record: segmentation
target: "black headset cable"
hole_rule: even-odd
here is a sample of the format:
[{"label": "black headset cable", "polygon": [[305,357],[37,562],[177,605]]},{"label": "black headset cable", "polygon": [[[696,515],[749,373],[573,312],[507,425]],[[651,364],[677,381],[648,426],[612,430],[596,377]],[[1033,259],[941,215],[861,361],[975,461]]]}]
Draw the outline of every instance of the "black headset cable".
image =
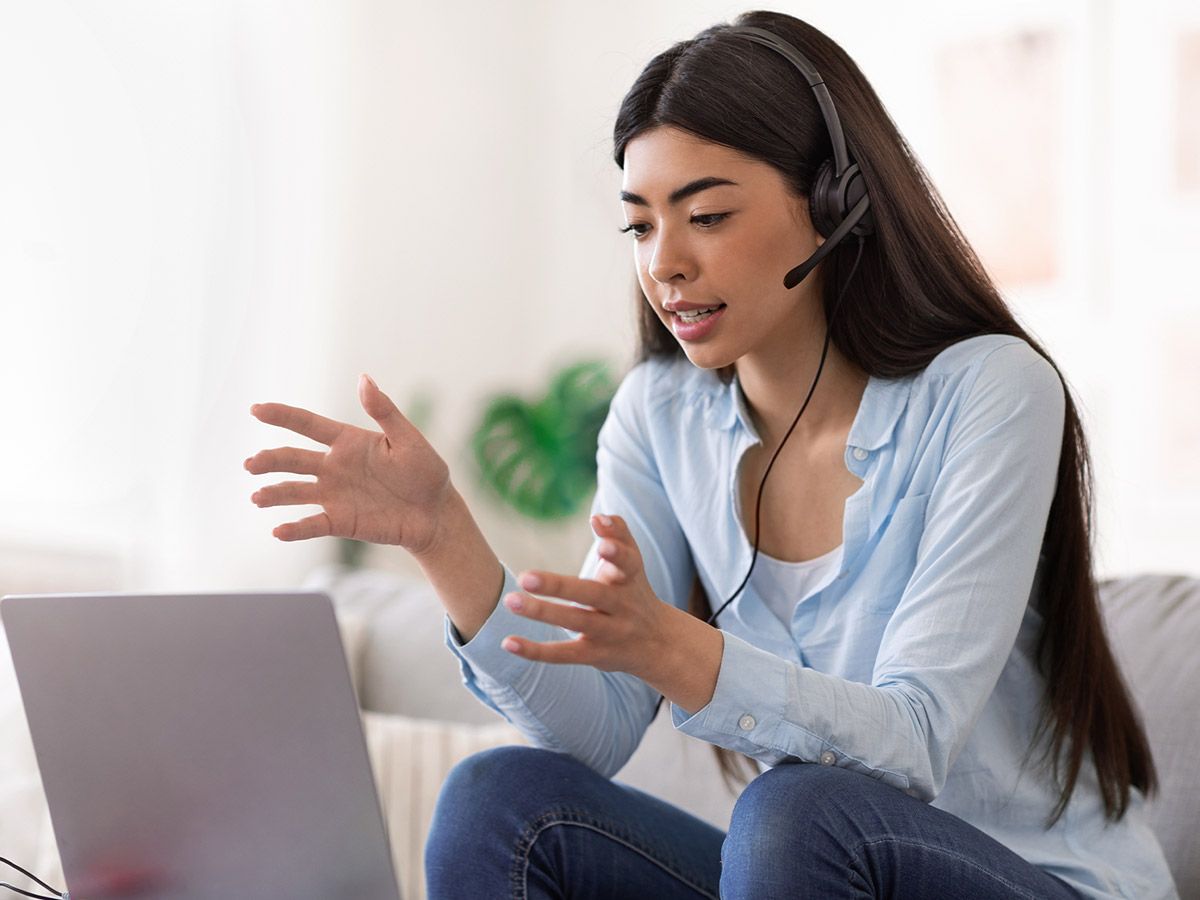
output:
[{"label": "black headset cable", "polygon": [[[818,368],[805,400],[793,422],[772,457],[760,483],[756,504],[753,554],[749,568],[741,583],[728,600],[706,619],[706,624],[712,625],[720,614],[741,592],[747,583],[753,570],[758,554],[761,503],[766,480],[777,457],[806,409],[821,374],[826,357],[830,339],[831,331],[827,321],[826,333]],[[830,316],[830,322],[835,317],[841,301],[853,278],[861,258],[864,241],[863,235],[857,235],[857,250],[853,265],[835,300]],[[664,697],[660,694],[650,721],[656,718]]]}]

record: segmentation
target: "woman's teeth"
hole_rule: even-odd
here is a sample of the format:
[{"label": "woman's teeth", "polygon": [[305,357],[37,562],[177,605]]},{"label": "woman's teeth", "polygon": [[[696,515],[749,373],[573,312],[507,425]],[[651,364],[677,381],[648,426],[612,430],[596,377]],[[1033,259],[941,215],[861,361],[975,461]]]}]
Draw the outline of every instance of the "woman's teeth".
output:
[{"label": "woman's teeth", "polygon": [[682,311],[675,312],[677,316],[686,321],[698,321],[708,317],[724,304],[719,304],[716,306],[702,310]]}]

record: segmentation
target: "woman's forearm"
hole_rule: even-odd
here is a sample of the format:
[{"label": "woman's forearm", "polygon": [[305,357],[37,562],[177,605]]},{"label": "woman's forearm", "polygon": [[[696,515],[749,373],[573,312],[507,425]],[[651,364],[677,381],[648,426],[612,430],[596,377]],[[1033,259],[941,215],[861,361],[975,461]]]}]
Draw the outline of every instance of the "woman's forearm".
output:
[{"label": "woman's forearm", "polygon": [[424,553],[413,555],[434,588],[464,643],[469,642],[480,629],[495,609],[504,581],[503,565],[488,543],[458,491],[452,487],[447,509],[439,527],[438,534]]},{"label": "woman's forearm", "polygon": [[[457,490],[453,489],[436,538],[423,553],[414,556],[445,607],[464,644],[472,640],[496,608],[504,582],[504,569]],[[721,664],[724,641],[720,631],[680,610],[672,608],[664,611],[670,616],[669,635],[662,652],[642,675],[644,681],[684,709],[694,712],[706,705],[713,695]]]},{"label": "woman's forearm", "polygon": [[693,715],[709,703],[714,694],[723,658],[724,638],[720,630],[675,607],[665,607],[667,618],[667,638],[660,654],[656,655],[654,663],[642,678],[666,698]]}]

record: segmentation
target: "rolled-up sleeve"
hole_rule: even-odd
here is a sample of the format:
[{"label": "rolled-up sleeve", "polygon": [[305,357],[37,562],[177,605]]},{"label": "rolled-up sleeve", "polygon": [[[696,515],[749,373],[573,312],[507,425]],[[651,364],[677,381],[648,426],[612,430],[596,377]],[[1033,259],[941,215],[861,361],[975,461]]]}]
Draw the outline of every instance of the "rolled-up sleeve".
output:
[{"label": "rolled-up sleeve", "polygon": [[975,374],[948,421],[939,470],[928,499],[913,572],[883,632],[870,683],[853,681],[785,660],[727,633],[715,692],[708,705],[692,714],[673,705],[673,723],[681,731],[773,765],[787,758],[836,764],[871,775],[928,801],[936,797],[993,690],[1012,651],[1030,597],[1057,478],[1065,420],[1065,391],[1056,369],[1025,342],[1002,344],[977,361]]},{"label": "rolled-up sleeve", "polygon": [[[642,680],[626,672],[608,672],[584,665],[551,664],[524,659],[503,649],[499,643],[510,634],[540,642],[570,640],[579,633],[519,616],[498,601],[508,592],[521,592],[512,570],[505,564],[503,585],[494,609],[478,633],[466,644],[445,615],[445,644],[459,660],[463,683],[479,700],[505,717],[537,746],[572,755],[607,778],[619,771],[635,750],[651,720],[658,694]],[[591,504],[591,514],[619,515],[627,522],[641,552],[649,582],[660,600],[685,608],[695,570],[687,543],[667,496],[650,445],[646,422],[649,381],[653,376],[653,361],[634,366],[619,385],[598,436],[596,493]],[[593,578],[601,563],[595,538],[578,574],[583,578]]]}]

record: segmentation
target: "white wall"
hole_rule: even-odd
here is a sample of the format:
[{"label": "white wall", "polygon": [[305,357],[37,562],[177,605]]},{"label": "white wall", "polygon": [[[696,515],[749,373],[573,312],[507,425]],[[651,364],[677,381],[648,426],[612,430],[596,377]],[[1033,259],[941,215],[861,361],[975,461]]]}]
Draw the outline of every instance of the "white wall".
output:
[{"label": "white wall", "polygon": [[[140,589],[288,586],[334,552],[331,541],[280,544],[269,530],[296,512],[255,509],[247,499],[259,480],[240,469],[246,455],[286,439],[249,418],[249,403],[277,399],[366,425],[354,395],[357,373],[367,370],[403,407],[422,391],[432,391],[436,413],[426,433],[447,459],[500,556],[513,565],[575,569],[590,539],[583,520],[573,529],[532,527],[476,495],[465,443],[484,396],[496,390],[538,393],[558,365],[588,354],[624,367],[632,356],[631,253],[617,198],[621,175],[611,160],[611,122],[623,93],[652,54],[746,7],[726,3],[641,0],[602,4],[537,0],[440,4],[320,0],[186,3],[0,0],[0,294],[4,351],[0,356],[0,542],[10,554],[56,547],[119,560],[119,584]],[[932,48],[948,38],[1023,21],[1050,22],[1073,36],[1062,139],[1080,163],[1062,174],[1066,271],[1055,292],[1009,290],[1015,308],[1068,373],[1085,408],[1097,467],[1101,575],[1149,569],[1199,572],[1195,522],[1200,511],[1200,448],[1178,446],[1198,408],[1169,346],[1200,334],[1195,289],[1182,267],[1200,251],[1200,200],[1174,205],[1165,197],[1172,68],[1167,37],[1200,17],[1196,3],[1069,2],[993,5],[971,18],[958,5],[930,0],[920,4],[783,4],[833,36],[855,57],[936,180],[953,153],[931,102]],[[376,548],[373,563],[415,571],[401,550]]]},{"label": "white wall", "polygon": [[57,543],[115,554],[123,561],[126,584],[164,586],[293,580],[324,554],[317,547],[285,548],[261,539],[263,521],[254,521],[238,465],[261,438],[249,425],[249,396],[296,391],[316,402],[328,402],[329,358],[324,336],[336,313],[329,250],[340,238],[331,210],[341,164],[338,130],[329,126],[340,101],[336,7],[311,5],[278,23],[259,9],[231,4],[79,3],[5,4],[0,53],[5,109],[15,109],[3,148],[4,212],[4,314],[9,345],[2,361],[5,477],[0,525],[11,544]]}]

